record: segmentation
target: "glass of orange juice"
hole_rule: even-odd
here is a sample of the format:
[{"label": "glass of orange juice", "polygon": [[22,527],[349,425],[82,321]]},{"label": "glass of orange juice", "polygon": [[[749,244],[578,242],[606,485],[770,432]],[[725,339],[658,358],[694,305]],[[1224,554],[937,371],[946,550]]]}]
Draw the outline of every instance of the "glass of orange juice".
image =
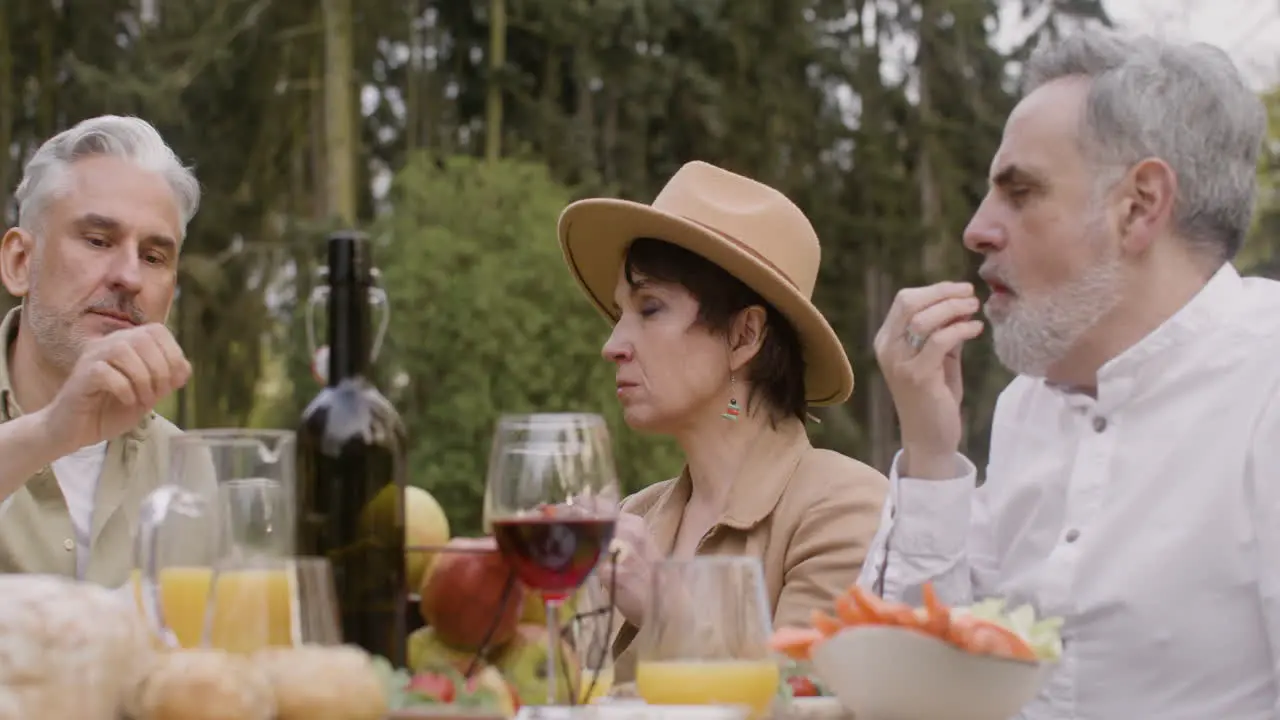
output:
[{"label": "glass of orange juice", "polygon": [[[260,539],[277,505],[288,501],[280,483],[258,478],[229,481],[218,485],[213,501],[174,486],[161,486],[144,505],[140,537],[153,551],[141,553],[147,561],[140,568],[142,604],[155,629],[169,647],[203,646],[245,653],[269,646],[291,645],[291,598],[293,594],[291,558]],[[212,520],[206,540],[213,556],[208,565],[170,565],[159,568],[153,560],[168,537],[197,544],[191,535],[178,535],[178,527],[186,527],[193,518]]]},{"label": "glass of orange juice", "polygon": [[[282,567],[237,568],[219,572],[211,567],[168,567],[161,570],[159,591],[165,620],[182,648],[212,647],[235,652],[250,652],[268,646],[296,646],[304,644],[338,645],[342,642],[331,564],[326,558],[302,557],[285,562]],[[140,612],[144,612],[140,595],[140,584],[135,570],[134,587]]]},{"label": "glass of orange juice", "polygon": [[287,430],[195,430],[170,440],[169,471],[165,484],[150,493],[141,504],[136,549],[136,573],[139,603],[161,645],[168,648],[206,646],[245,652],[266,646],[291,644],[292,560],[294,520],[293,483],[294,434]]},{"label": "glass of orange juice", "polygon": [[769,716],[779,684],[779,665],[767,646],[772,627],[770,607],[766,597],[760,561],[754,557],[707,556],[684,560],[671,559],[657,563],[652,572],[649,608],[638,638],[636,681],[637,692],[648,704],[701,705],[719,704],[745,706],[753,720]]},{"label": "glass of orange juice", "polygon": [[336,596],[329,559],[317,557],[291,559],[280,566],[238,567],[215,573],[212,580],[203,631],[203,645],[232,652],[250,653],[266,647],[298,646],[304,644],[341,645]]}]

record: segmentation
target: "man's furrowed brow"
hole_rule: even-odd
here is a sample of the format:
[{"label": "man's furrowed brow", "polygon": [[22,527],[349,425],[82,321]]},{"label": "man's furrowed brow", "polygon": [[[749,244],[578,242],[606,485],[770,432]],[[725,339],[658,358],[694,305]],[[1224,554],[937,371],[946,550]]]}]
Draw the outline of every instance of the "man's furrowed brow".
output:
[{"label": "man's furrowed brow", "polygon": [[991,185],[995,187],[1005,187],[1022,185],[1043,186],[1046,182],[1041,174],[1033,170],[1015,163],[1011,163],[1004,166],[994,173],[990,181]]}]

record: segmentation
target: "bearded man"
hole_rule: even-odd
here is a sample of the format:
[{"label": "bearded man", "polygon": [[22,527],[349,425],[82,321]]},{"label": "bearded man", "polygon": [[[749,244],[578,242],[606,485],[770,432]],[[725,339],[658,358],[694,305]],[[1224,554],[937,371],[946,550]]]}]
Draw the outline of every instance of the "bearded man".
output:
[{"label": "bearded man", "polygon": [[60,574],[114,587],[123,587],[133,566],[133,539],[142,498],[166,478],[168,440],[181,431],[154,413],[155,404],[187,382],[192,367],[164,324],[175,293],[180,245],[200,200],[199,184],[151,125],[137,118],[105,116],[88,119],[48,140],[31,156],[17,189],[18,223],[0,238],[0,278],[8,292],[25,300],[0,321],[0,571]]},{"label": "bearded man", "polygon": [[[891,496],[859,583],[887,597],[913,601],[928,580],[942,599],[959,605],[994,596],[1063,619],[1064,653],[1041,693],[1020,715],[1026,719],[1132,720],[1136,718],[1266,720],[1280,717],[1277,664],[1280,660],[1280,283],[1241,277],[1230,263],[1250,227],[1266,112],[1225,55],[1215,48],[1105,33],[1083,33],[1037,51],[1026,69],[1026,93],[1009,118],[990,172],[990,188],[963,235],[966,247],[984,257],[980,273],[990,289],[984,308],[968,283],[947,282],[900,291],[875,341],[877,356],[899,415],[902,445],[891,470]],[[976,467],[961,454],[961,347],[982,333],[981,308],[992,325],[997,356],[1017,376],[997,400],[985,481],[979,487]]]}]

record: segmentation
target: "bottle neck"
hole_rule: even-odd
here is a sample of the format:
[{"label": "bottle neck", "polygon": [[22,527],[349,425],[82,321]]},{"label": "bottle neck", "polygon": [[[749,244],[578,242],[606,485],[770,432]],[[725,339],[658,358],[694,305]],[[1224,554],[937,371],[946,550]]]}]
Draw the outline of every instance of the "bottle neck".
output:
[{"label": "bottle neck", "polygon": [[366,375],[370,354],[368,324],[368,289],[364,284],[353,282],[344,282],[333,285],[330,289],[328,305],[329,323],[329,362],[328,385],[332,388],[345,380]]}]

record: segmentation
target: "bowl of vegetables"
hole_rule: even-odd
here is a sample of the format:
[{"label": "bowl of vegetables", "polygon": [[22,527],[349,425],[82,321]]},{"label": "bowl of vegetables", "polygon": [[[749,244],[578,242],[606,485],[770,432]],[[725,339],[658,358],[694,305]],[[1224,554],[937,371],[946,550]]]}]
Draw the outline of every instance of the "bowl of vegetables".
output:
[{"label": "bowl of vegetables", "polygon": [[1040,690],[1061,653],[1060,618],[1038,619],[1030,605],[1008,611],[1003,600],[988,600],[965,608],[950,608],[939,602],[930,585],[925,585],[923,608],[886,601],[857,586],[836,600],[835,615],[816,611],[810,628],[781,628],[774,634],[774,648],[794,658],[809,660],[821,681],[858,720],[998,720],[1015,716]]}]

